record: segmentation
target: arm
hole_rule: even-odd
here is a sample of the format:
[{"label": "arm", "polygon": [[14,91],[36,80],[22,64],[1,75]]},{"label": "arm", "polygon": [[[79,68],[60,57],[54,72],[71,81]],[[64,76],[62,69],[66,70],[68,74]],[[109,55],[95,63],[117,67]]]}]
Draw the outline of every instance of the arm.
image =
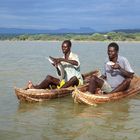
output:
[{"label": "arm", "polygon": [[74,60],[71,60],[63,58],[57,58],[49,57],[53,60],[54,64],[55,65],[59,64],[57,63],[66,62],[76,66],[79,66],[79,59],[76,55],[73,59]]},{"label": "arm", "polygon": [[103,79],[106,79],[106,76],[104,75],[99,76]]},{"label": "arm", "polygon": [[133,78],[134,73],[126,71],[126,70],[120,67],[120,69],[121,73],[125,76],[123,77],[129,78]]},{"label": "arm", "polygon": [[63,61],[64,62],[66,62],[76,66],[78,66],[78,62],[75,60],[70,60],[63,58],[57,58],[57,60],[55,60],[59,63]]},{"label": "arm", "polygon": [[130,72],[121,67],[118,63],[115,63],[115,65],[110,66],[114,69],[119,69],[122,75],[127,78],[133,78],[134,73],[132,72]]}]

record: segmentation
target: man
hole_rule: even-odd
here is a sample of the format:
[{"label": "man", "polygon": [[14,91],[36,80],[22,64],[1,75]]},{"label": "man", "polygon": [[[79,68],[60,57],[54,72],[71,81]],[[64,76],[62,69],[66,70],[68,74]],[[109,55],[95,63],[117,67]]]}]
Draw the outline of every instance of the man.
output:
[{"label": "man", "polygon": [[53,65],[57,68],[58,65],[61,64],[63,66],[65,74],[64,77],[63,82],[60,81],[60,79],[54,77],[49,75],[38,85],[33,85],[31,81],[29,81],[28,86],[29,90],[31,88],[39,89],[43,89],[50,88],[50,86],[59,86],[59,88],[65,88],[76,85],[83,84],[83,80],[82,76],[80,72],[80,64],[79,59],[77,55],[71,52],[71,45],[72,45],[70,40],[65,40],[62,44],[62,51],[64,55],[64,57],[62,58],[51,58],[53,61]]},{"label": "man", "polygon": [[97,91],[97,89],[101,89],[104,93],[110,93],[123,91],[128,89],[129,86],[132,78],[133,78],[134,72],[131,67],[127,59],[124,57],[118,55],[119,49],[119,48],[118,44],[113,42],[108,45],[108,57],[105,63],[105,73],[101,77],[93,76],[90,81],[89,88],[88,90],[93,94],[95,94]]}]

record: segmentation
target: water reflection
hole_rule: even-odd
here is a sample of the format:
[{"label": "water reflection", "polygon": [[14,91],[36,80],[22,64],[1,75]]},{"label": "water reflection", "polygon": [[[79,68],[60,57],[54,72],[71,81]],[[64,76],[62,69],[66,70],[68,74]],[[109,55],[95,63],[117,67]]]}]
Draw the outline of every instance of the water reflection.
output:
[{"label": "water reflection", "polygon": [[30,111],[35,110],[38,108],[40,108],[38,107],[42,104],[36,103],[25,103],[19,102],[18,106],[17,113],[22,113]]},{"label": "water reflection", "polygon": [[[30,130],[30,132],[35,132],[39,135],[41,139],[78,139],[87,138],[92,140],[93,138],[98,139],[118,139],[118,132],[120,135],[120,139],[125,139],[129,138],[129,132],[128,134],[129,129],[128,122],[134,119],[130,117],[130,107],[129,103],[130,101],[129,99],[125,99],[118,101],[97,106],[98,107],[75,104],[74,104],[72,99],[71,96],[67,96],[69,97],[48,101],[48,102],[28,104],[26,103],[19,104],[17,111],[18,114],[16,119],[16,123],[20,121],[20,125],[22,126],[22,129]],[[130,134],[132,133],[130,130]]]},{"label": "water reflection", "polygon": [[[74,111],[76,115],[83,117],[96,117],[94,118],[99,117],[104,118],[106,116],[110,116],[114,118],[118,117],[116,116],[119,115],[121,113],[127,114],[125,115],[128,116],[129,112],[129,103],[127,99],[125,101],[125,98],[122,102],[121,100],[119,101],[109,103],[101,104],[102,105],[97,105],[97,107],[91,106],[80,105],[80,106],[79,108],[79,104],[75,104],[74,107]],[[115,115],[116,117],[114,117]]]},{"label": "water reflection", "polygon": [[38,110],[42,108],[42,109],[45,108],[50,108],[48,107],[57,108],[58,107],[58,103],[59,105],[61,101],[60,99],[53,99],[51,100],[50,100],[42,102],[36,102],[32,103],[24,102],[19,102],[17,110],[17,113],[30,112],[36,110]]},{"label": "water reflection", "polygon": [[[97,107],[81,106],[79,110],[79,105],[76,105],[74,108],[75,116],[77,116],[80,118],[86,119],[90,120],[86,123],[91,127],[93,133],[96,132],[96,135],[93,135],[98,139],[103,139],[105,136],[105,139],[118,139],[117,133],[124,134],[119,138],[121,139],[130,137],[125,133],[128,131],[127,124],[132,118],[130,118],[129,113],[130,115],[129,109],[130,111],[129,99],[124,99],[119,101],[105,104],[97,106]],[[104,133],[104,134],[102,133],[103,131]],[[90,129],[89,131],[91,131]]]}]

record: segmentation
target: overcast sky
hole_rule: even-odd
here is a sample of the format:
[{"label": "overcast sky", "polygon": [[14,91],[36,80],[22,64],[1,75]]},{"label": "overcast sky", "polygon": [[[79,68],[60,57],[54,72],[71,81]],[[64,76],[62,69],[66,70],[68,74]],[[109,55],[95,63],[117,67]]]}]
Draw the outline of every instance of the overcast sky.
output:
[{"label": "overcast sky", "polygon": [[105,31],[115,29],[128,29],[140,28],[140,0],[0,0],[0,27],[16,28],[37,29],[57,29],[62,28],[77,29],[81,27],[89,27],[94,29],[98,31]]}]

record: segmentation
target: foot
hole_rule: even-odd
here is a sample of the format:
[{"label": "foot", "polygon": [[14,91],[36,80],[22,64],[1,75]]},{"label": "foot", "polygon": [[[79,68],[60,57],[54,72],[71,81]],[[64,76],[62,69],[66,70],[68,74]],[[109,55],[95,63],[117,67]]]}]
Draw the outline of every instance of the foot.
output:
[{"label": "foot", "polygon": [[103,93],[103,91],[99,88],[97,88],[95,94],[102,95]]},{"label": "foot", "polygon": [[30,80],[28,83],[28,86],[26,86],[30,89],[34,89],[34,85],[33,84]]}]

